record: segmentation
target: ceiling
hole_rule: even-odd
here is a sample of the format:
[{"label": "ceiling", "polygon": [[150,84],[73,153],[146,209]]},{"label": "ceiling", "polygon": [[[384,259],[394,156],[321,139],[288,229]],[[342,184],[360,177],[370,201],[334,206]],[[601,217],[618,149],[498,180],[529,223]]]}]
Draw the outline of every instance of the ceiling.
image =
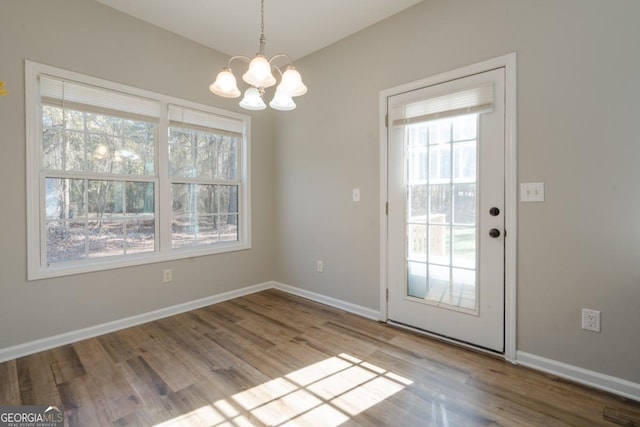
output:
[{"label": "ceiling", "polygon": [[[264,9],[265,19],[266,55],[271,56],[278,53],[287,53],[295,60],[316,51],[422,1],[415,0],[265,0]],[[96,0],[103,4],[232,56],[237,55],[253,56],[259,49],[260,27],[260,0]]]}]

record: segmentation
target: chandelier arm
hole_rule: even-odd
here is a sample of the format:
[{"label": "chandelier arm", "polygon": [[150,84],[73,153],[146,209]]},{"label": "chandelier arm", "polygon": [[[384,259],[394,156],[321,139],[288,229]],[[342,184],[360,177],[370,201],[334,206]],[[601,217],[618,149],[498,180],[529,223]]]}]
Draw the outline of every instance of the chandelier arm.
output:
[{"label": "chandelier arm", "polygon": [[230,68],[231,62],[234,60],[238,59],[250,64],[251,58],[241,55],[237,55],[239,56],[234,56],[229,59],[227,64],[227,68]]},{"label": "chandelier arm", "polygon": [[282,78],[283,74],[282,70],[277,66],[272,64],[270,64],[272,69],[273,69],[277,70],[280,75],[280,78]]},{"label": "chandelier arm", "polygon": [[286,57],[289,62],[290,63],[286,65],[293,65],[293,61],[291,57],[288,55],[284,53],[280,53],[275,55],[270,59],[269,58],[269,63],[273,66],[272,62],[276,59],[280,58],[281,57]]}]

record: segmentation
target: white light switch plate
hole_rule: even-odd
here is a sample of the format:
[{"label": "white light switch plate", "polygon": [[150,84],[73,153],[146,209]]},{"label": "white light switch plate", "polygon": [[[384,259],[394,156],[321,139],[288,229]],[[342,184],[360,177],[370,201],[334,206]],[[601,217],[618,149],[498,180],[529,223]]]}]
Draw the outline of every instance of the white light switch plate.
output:
[{"label": "white light switch plate", "polygon": [[544,193],[544,182],[536,182],[534,183],[521,183],[520,188],[520,197],[522,202],[542,202],[545,200]]}]

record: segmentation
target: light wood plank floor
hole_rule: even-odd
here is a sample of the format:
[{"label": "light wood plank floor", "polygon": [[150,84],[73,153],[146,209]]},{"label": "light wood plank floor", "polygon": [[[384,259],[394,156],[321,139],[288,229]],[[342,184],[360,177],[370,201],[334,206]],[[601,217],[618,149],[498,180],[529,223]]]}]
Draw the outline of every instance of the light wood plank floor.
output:
[{"label": "light wood plank floor", "polygon": [[278,291],[270,290],[0,364],[0,403],[7,405],[58,405],[64,408],[67,426],[198,426],[291,425],[326,426],[348,425],[375,426],[587,426],[640,425],[640,404],[574,384],[490,357],[365,319]]}]

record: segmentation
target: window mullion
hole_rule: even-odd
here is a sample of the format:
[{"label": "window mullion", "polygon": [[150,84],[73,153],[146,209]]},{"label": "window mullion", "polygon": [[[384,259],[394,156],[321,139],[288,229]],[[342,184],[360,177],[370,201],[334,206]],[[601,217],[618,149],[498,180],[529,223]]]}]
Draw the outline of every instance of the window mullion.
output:
[{"label": "window mullion", "polygon": [[159,246],[157,250],[162,253],[168,253],[171,249],[171,243],[172,219],[173,213],[172,208],[171,185],[169,162],[169,146],[168,137],[169,122],[167,113],[168,109],[168,105],[164,102],[161,107],[162,114],[159,121],[156,150],[156,168],[157,172],[156,181],[156,212],[158,213],[156,223],[156,231],[157,243]]},{"label": "window mullion", "polygon": [[120,195],[122,206],[123,217],[122,222],[122,230],[124,238],[123,245],[123,251],[125,255],[127,254],[128,244],[128,238],[127,227],[129,219],[127,216],[128,211],[127,208],[127,182],[121,182],[122,188],[121,195]]},{"label": "window mullion", "polygon": [[[47,265],[47,240],[48,226],[46,214],[46,204],[40,201],[45,199],[45,175],[40,172],[38,181],[39,191],[38,190],[39,208],[38,210],[39,214],[39,236],[40,246],[39,244],[40,254],[39,264],[42,268]],[[28,243],[32,245],[32,242]]]},{"label": "window mullion", "polygon": [[46,170],[47,169],[41,171],[44,177],[51,178],[56,178],[63,179],[61,178],[74,179],[83,179],[107,181],[140,182],[155,182],[156,178],[153,176],[136,175],[116,174],[86,173],[81,172]]},{"label": "window mullion", "polygon": [[[84,233],[85,237],[84,246],[84,252],[86,257],[90,256],[89,255],[89,213],[88,194],[89,180],[84,178],[83,183],[83,205],[84,227]],[[67,225],[70,221],[70,218],[67,219]]]},{"label": "window mullion", "polygon": [[225,180],[202,178],[174,177],[171,177],[171,182],[177,184],[188,184],[211,185],[217,185],[240,186],[243,182],[239,180]]}]

